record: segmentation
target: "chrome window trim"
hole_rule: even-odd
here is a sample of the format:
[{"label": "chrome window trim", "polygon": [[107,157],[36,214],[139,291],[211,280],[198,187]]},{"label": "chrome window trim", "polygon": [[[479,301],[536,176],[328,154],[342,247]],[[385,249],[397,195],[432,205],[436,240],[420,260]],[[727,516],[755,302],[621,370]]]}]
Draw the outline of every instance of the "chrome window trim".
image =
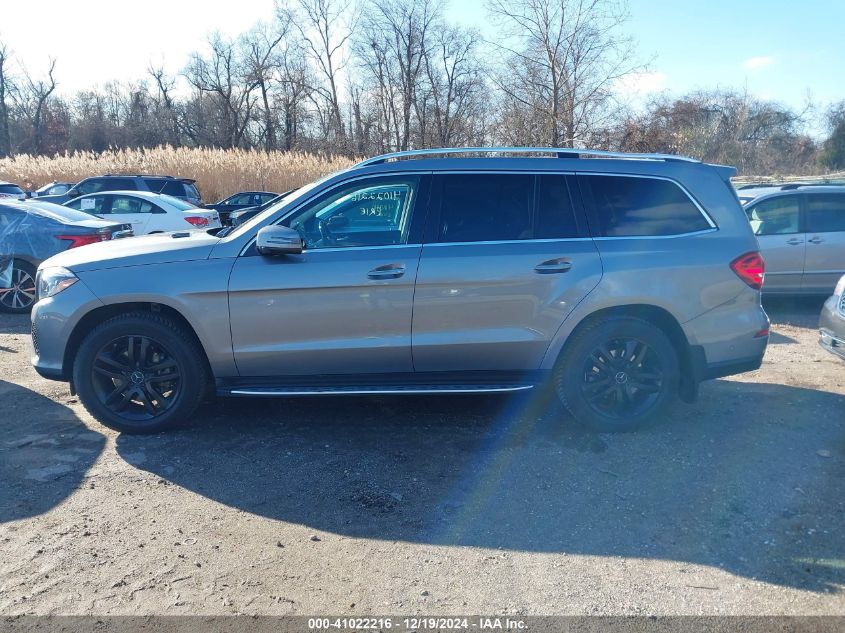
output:
[{"label": "chrome window trim", "polygon": [[367,250],[379,250],[394,249],[415,248],[419,248],[423,245],[420,243],[415,243],[413,244],[404,244],[382,245],[370,246],[348,247],[335,247],[312,249],[303,249],[302,254],[312,253],[333,252],[343,252]]},{"label": "chrome window trim", "polygon": [[530,239],[508,240],[463,241],[457,242],[430,242],[422,244],[425,247],[459,246],[480,245],[520,244],[543,243],[566,242],[581,242],[592,241],[596,238],[586,237],[578,238],[552,238]]},{"label": "chrome window trim", "polygon": [[595,241],[630,240],[644,240],[667,239],[673,239],[697,236],[718,232],[718,228],[714,227],[696,231],[678,234],[662,235],[623,236],[617,236],[599,237],[591,238]]},{"label": "chrome window trim", "polygon": [[[620,177],[660,180],[669,182],[677,186],[699,211],[702,216],[713,230],[718,230],[718,226],[706,210],[701,205],[683,184],[673,178],[663,176],[643,174],[634,174],[616,173],[583,171],[577,171],[577,175],[591,176]],[[702,231],[689,232],[683,234],[644,236],[613,236],[611,237],[628,239],[632,237],[646,237],[650,238],[671,237],[692,235],[707,231],[706,229]],[[609,239],[606,237],[597,237],[594,239]]]}]

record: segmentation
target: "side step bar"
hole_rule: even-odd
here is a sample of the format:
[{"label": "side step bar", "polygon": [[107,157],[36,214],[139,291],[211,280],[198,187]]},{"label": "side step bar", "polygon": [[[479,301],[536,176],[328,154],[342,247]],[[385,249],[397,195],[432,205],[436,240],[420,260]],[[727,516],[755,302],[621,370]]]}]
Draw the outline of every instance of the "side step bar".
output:
[{"label": "side step bar", "polygon": [[444,394],[501,393],[510,393],[530,390],[534,388],[533,384],[478,385],[464,384],[449,385],[445,384],[425,385],[360,386],[341,385],[335,386],[256,386],[218,387],[217,394],[223,396],[268,396],[281,397],[327,395],[381,395]]}]

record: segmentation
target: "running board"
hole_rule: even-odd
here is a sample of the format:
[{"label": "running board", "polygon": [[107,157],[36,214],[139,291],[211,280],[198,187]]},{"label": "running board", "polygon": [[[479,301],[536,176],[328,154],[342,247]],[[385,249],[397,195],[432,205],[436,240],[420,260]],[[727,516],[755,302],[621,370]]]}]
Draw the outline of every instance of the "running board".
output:
[{"label": "running board", "polygon": [[252,387],[244,386],[225,388],[218,387],[217,391],[218,395],[227,396],[266,396],[281,397],[327,395],[382,395],[447,394],[502,393],[510,393],[530,390],[535,386],[531,384],[491,385],[472,385],[468,384],[452,385],[440,384],[432,385],[350,386],[317,386],[313,387],[299,386],[283,386],[273,387],[264,385]]}]

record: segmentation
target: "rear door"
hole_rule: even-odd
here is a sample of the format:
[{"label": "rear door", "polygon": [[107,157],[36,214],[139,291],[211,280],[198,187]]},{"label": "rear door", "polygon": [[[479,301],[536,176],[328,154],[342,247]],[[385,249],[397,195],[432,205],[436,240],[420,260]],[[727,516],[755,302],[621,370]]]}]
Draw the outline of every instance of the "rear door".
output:
[{"label": "rear door", "polygon": [[831,293],[835,287],[838,280],[845,272],[845,194],[831,193],[806,193],[804,197],[805,206],[806,253],[803,280],[803,288],[805,292]]},{"label": "rear door", "polygon": [[801,196],[797,194],[789,194],[765,199],[747,206],[745,210],[758,241],[766,266],[764,292],[780,292],[784,293],[801,292],[805,265],[806,237],[801,227]]},{"label": "rear door", "polygon": [[537,175],[528,173],[454,173],[436,174],[433,179],[433,198],[416,283],[412,338],[414,367],[417,372],[498,370],[521,371],[538,369],[550,342],[567,314],[599,281],[602,269],[598,251],[587,233],[579,198],[571,195],[571,177],[564,174]]}]

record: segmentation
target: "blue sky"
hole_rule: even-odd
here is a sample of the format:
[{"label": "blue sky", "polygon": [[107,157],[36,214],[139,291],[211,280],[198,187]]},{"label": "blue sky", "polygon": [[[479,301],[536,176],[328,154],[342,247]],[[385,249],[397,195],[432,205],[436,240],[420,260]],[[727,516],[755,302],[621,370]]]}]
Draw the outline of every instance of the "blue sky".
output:
[{"label": "blue sky", "polygon": [[[845,0],[807,0],[801,1],[769,0],[629,0],[631,17],[627,30],[636,38],[642,61],[650,61],[649,72],[624,86],[635,102],[644,100],[650,92],[667,90],[676,95],[698,88],[723,87],[746,87],[758,97],[777,100],[801,109],[809,93],[821,105],[845,98]],[[58,59],[57,73],[63,93],[116,79],[131,80],[142,78],[150,62],[178,73],[190,52],[202,46],[206,34],[215,29],[234,35],[249,28],[256,20],[272,18],[274,0],[146,0],[129,21],[122,3],[111,0],[3,0],[0,39],[7,43],[19,61],[36,73],[45,67],[50,54]],[[449,16],[490,33],[483,0],[450,0]]]}]

